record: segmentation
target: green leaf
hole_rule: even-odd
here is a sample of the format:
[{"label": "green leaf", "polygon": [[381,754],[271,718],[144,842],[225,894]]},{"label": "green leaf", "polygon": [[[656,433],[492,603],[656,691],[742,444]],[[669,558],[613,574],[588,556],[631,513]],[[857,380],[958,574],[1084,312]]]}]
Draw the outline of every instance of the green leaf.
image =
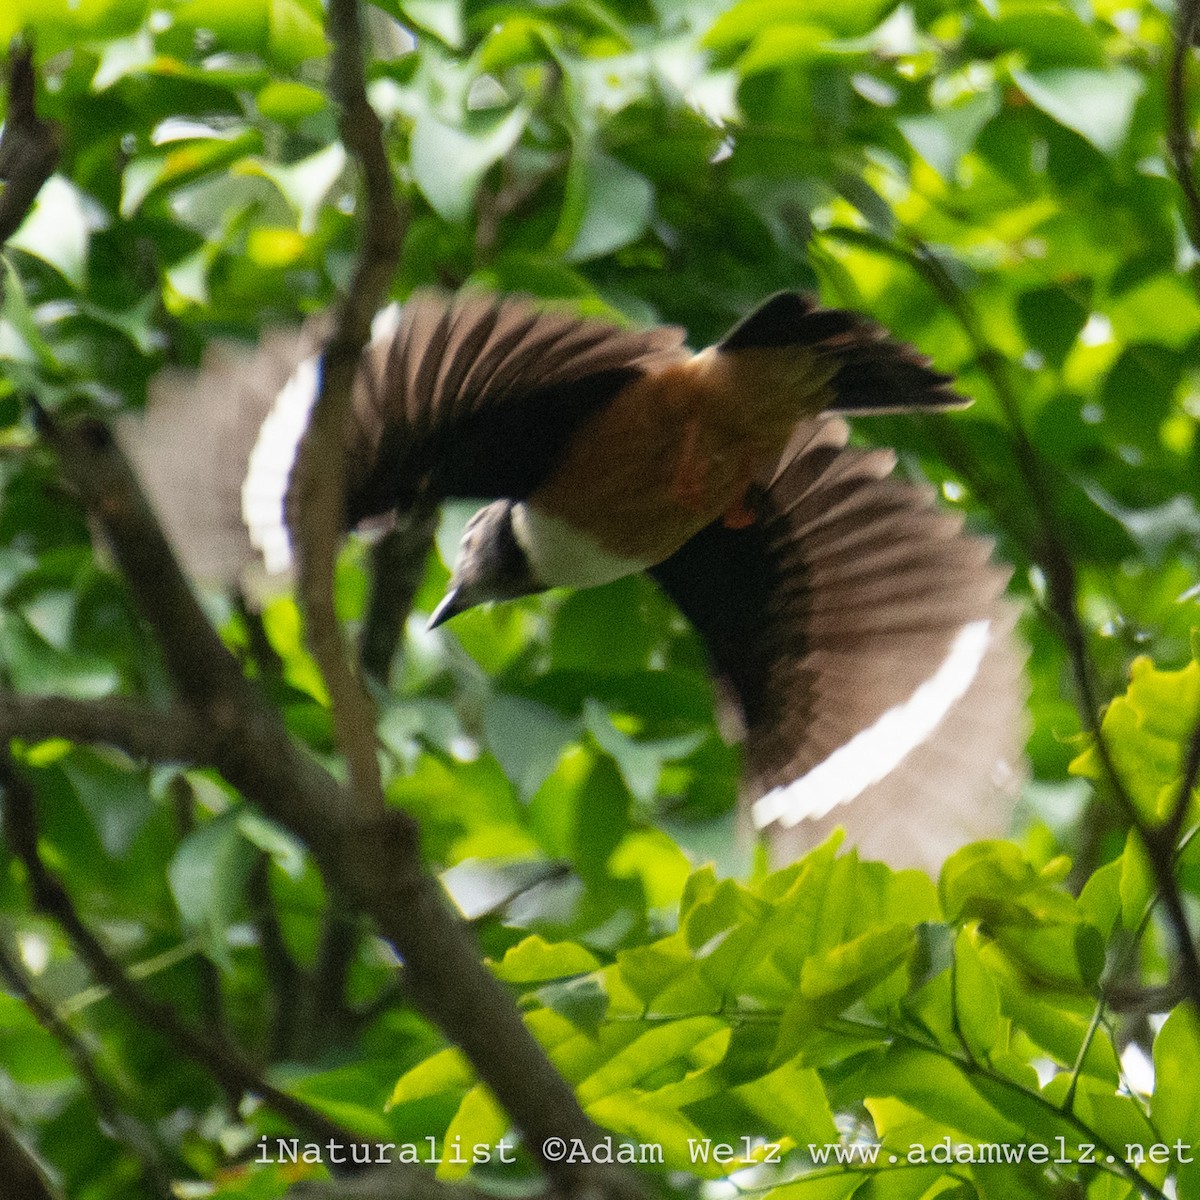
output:
[{"label": "green leaf", "polygon": [[593,954],[578,943],[568,942],[550,943],[535,933],[508,949],[499,963],[492,964],[493,973],[503,981],[516,984],[538,982],[585,974],[598,969],[601,964]]},{"label": "green leaf", "polygon": [[345,1128],[373,1141],[387,1141],[392,1131],[389,1122],[380,1114],[376,1083],[368,1071],[361,1067],[343,1067],[313,1073],[292,1082],[289,1087],[290,1092],[322,1112]]},{"label": "green leaf", "polygon": [[461,0],[401,0],[400,9],[419,29],[430,31],[450,46],[457,49],[463,44],[464,30]]},{"label": "green leaf", "polygon": [[471,1170],[474,1148],[496,1146],[509,1128],[508,1118],[491,1093],[483,1084],[477,1084],[467,1092],[446,1131],[444,1142],[445,1150],[435,1172],[438,1178],[452,1180],[464,1178]]},{"label": "green leaf", "polygon": [[227,48],[255,53],[268,58],[284,69],[293,68],[306,59],[323,56],[328,50],[318,9],[314,12],[298,0],[184,0],[175,4],[174,17],[181,26],[210,31]]},{"label": "green leaf", "polygon": [[1126,930],[1132,931],[1137,929],[1145,916],[1148,906],[1156,895],[1157,889],[1154,873],[1143,844],[1136,831],[1131,830],[1127,836],[1124,850],[1119,860],[1120,866],[1119,889],[1122,923]]},{"label": "green leaf", "polygon": [[561,718],[554,710],[533,700],[497,691],[488,700],[484,718],[485,737],[488,745],[510,779],[524,797],[530,796],[539,789],[554,769],[562,753],[578,736],[580,728],[578,721]]},{"label": "green leaf", "polygon": [[846,1172],[835,1175],[814,1174],[772,1189],[765,1194],[762,1200],[848,1200],[868,1184],[869,1178],[865,1175]]},{"label": "green leaf", "polygon": [[1053,366],[1061,367],[1066,357],[1086,323],[1089,315],[1088,307],[1063,286],[1047,286],[1021,292],[1016,301],[1017,314],[1023,333],[1030,345],[1042,352]]},{"label": "green leaf", "polygon": [[204,936],[210,954],[220,962],[228,963],[227,927],[241,903],[244,890],[256,857],[254,849],[240,832],[237,809],[232,809],[199,826],[182,840],[167,869],[171,892],[184,924]]},{"label": "green leaf", "polygon": [[1106,939],[1111,936],[1118,917],[1123,915],[1123,902],[1121,898],[1121,882],[1125,874],[1124,854],[1122,857],[1104,865],[1091,875],[1080,894],[1079,901],[1080,912],[1084,919],[1097,928]]},{"label": "green leaf", "polygon": [[712,1035],[725,1029],[725,1023],[713,1017],[698,1016],[649,1027],[576,1086],[580,1103],[588,1107],[605,1098],[636,1085],[666,1066],[673,1064],[686,1065],[697,1046]]},{"label": "green leaf", "polygon": [[654,188],[647,179],[618,160],[597,151],[576,156],[572,163],[567,188],[568,195],[554,240],[568,262],[579,263],[602,257],[636,241],[648,228],[654,204]]},{"label": "green leaf", "polygon": [[1157,274],[1139,285],[1124,292],[1110,303],[1108,310],[1115,332],[1130,342],[1150,342],[1162,344],[1178,351],[1190,342],[1200,330],[1200,303],[1193,292],[1180,280],[1164,274]]},{"label": "green leaf", "polygon": [[78,0],[69,4],[62,0],[20,0],[10,8],[14,23],[7,33],[4,43],[24,25],[35,34],[40,54],[50,56],[88,41],[120,37],[133,31],[145,18],[147,7],[145,0]]},{"label": "green leaf", "polygon": [[917,941],[912,927],[893,925],[872,929],[847,942],[804,960],[799,987],[787,1004],[779,1025],[778,1039],[772,1061],[778,1063],[804,1051],[823,1033],[824,1023],[848,1008],[893,973],[910,955]]},{"label": "green leaf", "polygon": [[638,610],[644,607],[641,601],[643,584],[637,577],[630,576],[603,587],[576,591],[568,597],[557,613],[551,635],[551,652],[553,669],[567,671],[577,670],[605,674],[623,674],[645,670],[655,641],[649,621],[637,620]]},{"label": "green leaf", "polygon": [[943,1056],[898,1043],[880,1054],[867,1055],[853,1083],[852,1092],[863,1097],[895,1097],[936,1122],[969,1137],[989,1142],[1020,1141],[1026,1132],[1026,1126],[1001,1113],[977,1088],[974,1081]]},{"label": "green leaf", "polygon": [[105,851],[115,859],[126,855],[152,815],[154,807],[148,791],[145,771],[120,761],[115,755],[77,747],[63,762],[65,774],[92,820]]},{"label": "green leaf", "polygon": [[128,163],[123,173],[120,212],[123,217],[131,218],[152,195],[175,188],[221,169],[258,150],[263,142],[258,130],[247,129],[227,137],[197,138],[171,143],[170,148],[139,156]]},{"label": "green leaf", "polygon": [[915,935],[911,928],[899,924],[870,930],[852,940],[809,958],[805,961],[801,976],[801,993],[807,1000],[836,996],[840,999],[864,993],[907,958],[915,943]]},{"label": "green leaf", "polygon": [[395,1084],[388,1103],[389,1108],[402,1104],[444,1094],[464,1094],[475,1082],[474,1073],[462,1052],[453,1046],[438,1052],[403,1074]]},{"label": "green leaf", "polygon": [[615,878],[635,878],[640,882],[650,908],[675,909],[679,903],[692,866],[680,846],[668,835],[661,830],[632,830],[626,834],[609,859],[608,869]]},{"label": "green leaf", "polygon": [[[1150,659],[1140,656],[1131,666],[1129,687],[1124,695],[1113,698],[1105,712],[1102,729],[1115,765],[1133,801],[1146,819],[1154,823],[1164,816],[1167,805],[1174,804],[1182,774],[1186,742],[1200,709],[1200,663],[1193,661],[1178,671],[1158,670]],[[1104,779],[1103,767],[1093,746],[1070,762],[1072,773],[1095,779]]]},{"label": "green leaf", "polygon": [[1080,134],[1105,154],[1114,155],[1121,149],[1130,126],[1135,105],[1146,84],[1141,75],[1127,67],[1115,66],[1107,69],[1055,68],[1040,70],[1013,70],[1013,80],[1032,103],[1056,121]]},{"label": "green leaf", "polygon": [[646,1007],[658,1012],[673,1012],[677,1010],[664,1006],[663,995],[669,988],[684,994],[679,1001],[678,1012],[694,1012],[714,1007],[722,998],[705,981],[683,937],[677,934],[646,946],[638,946],[618,953],[617,962],[621,980]]},{"label": "green leaf", "polygon": [[[657,1157],[661,1146],[662,1164],[676,1170],[698,1173],[691,1152],[691,1144],[702,1137],[702,1131],[681,1113],[670,1108],[657,1105],[642,1093],[630,1089],[601,1097],[586,1105],[586,1113],[601,1126],[631,1140],[634,1144],[630,1149],[634,1156],[630,1161],[640,1161],[652,1166],[659,1161]],[[613,1161],[620,1161],[619,1152],[614,1149]]]},{"label": "green leaf", "polygon": [[328,50],[322,22],[297,0],[268,0],[269,45],[272,59],[282,67],[294,67],[306,59],[323,57]]},{"label": "green leaf", "polygon": [[975,95],[955,105],[929,113],[900,119],[896,124],[912,147],[947,180],[953,180],[960,161],[972,148],[981,130],[999,112],[1000,102],[995,90]]},{"label": "green leaf", "polygon": [[771,1127],[798,1142],[832,1143],[838,1139],[837,1128],[821,1077],[816,1071],[788,1062],[752,1081],[733,1088],[731,1093],[743,1104]]},{"label": "green leaf", "polygon": [[93,699],[114,693],[120,686],[120,675],[111,662],[97,657],[57,650],[35,631],[28,621],[12,612],[0,612],[0,660],[16,690],[35,695],[63,694],[81,699]]},{"label": "green leaf", "polygon": [[319,214],[331,191],[343,173],[346,163],[346,153],[341,143],[336,142],[305,158],[286,164],[272,162],[259,158],[251,158],[238,165],[239,172],[246,175],[258,174],[272,182],[296,214],[299,232],[308,236],[315,230]]},{"label": "green leaf", "polygon": [[1118,1078],[1117,1058],[1108,1032],[1102,1028],[1092,1033],[1091,1028],[1096,1001],[1091,995],[1080,995],[1061,990],[1055,991],[1042,986],[1035,988],[995,946],[984,946],[980,954],[998,989],[1002,1012],[1036,1044],[1042,1048],[1064,1067],[1072,1069],[1087,1038],[1088,1047],[1081,1066],[1083,1072],[1114,1086]]},{"label": "green leaf", "polygon": [[270,119],[287,123],[296,123],[323,110],[327,104],[323,93],[306,85],[290,81],[274,80],[261,89],[256,95],[256,103],[260,114]]},{"label": "green leaf", "polygon": [[787,68],[810,68],[817,62],[837,54],[838,50],[831,30],[827,26],[806,22],[771,25],[757,35],[745,52],[738,59],[734,68],[744,78],[760,73]]},{"label": "green leaf", "polygon": [[722,50],[740,46],[773,29],[801,24],[812,24],[846,37],[861,35],[873,28],[888,6],[887,0],[849,0],[845,3],[838,3],[834,0],[739,0],[720,16],[704,36],[704,44],[712,49]]},{"label": "green leaf", "polygon": [[49,1032],[41,1027],[19,998],[6,994],[0,994],[0,1044],[3,1048],[5,1076],[10,1087],[14,1084],[32,1087],[42,1087],[71,1077],[72,1063],[63,1045]]},{"label": "green leaf", "polygon": [[548,984],[538,989],[536,996],[538,1002],[567,1018],[571,1023],[584,1032],[595,1034],[609,1009],[609,994],[601,982],[594,977],[586,976],[581,978]]},{"label": "green leaf", "polygon": [[91,229],[104,223],[103,217],[72,184],[55,174],[43,185],[31,210],[17,232],[10,237],[8,245],[23,250],[48,262],[76,287],[81,289],[85,286],[88,245]]},{"label": "green leaf", "polygon": [[965,929],[959,931],[955,944],[954,959],[954,1011],[958,1028],[972,1055],[977,1059],[986,1060],[999,1039],[1001,1030],[1001,1006],[996,984],[977,952],[970,933]]},{"label": "green leaf", "polygon": [[[1200,1129],[1200,1076],[1195,1068],[1200,1059],[1200,1021],[1187,1003],[1176,1006],[1154,1040],[1155,1091],[1151,1101],[1151,1116],[1164,1141],[1180,1139],[1194,1151],[1198,1148],[1197,1133]],[[1193,1182],[1197,1178],[1193,1170],[1189,1177]]]},{"label": "green leaf", "polygon": [[991,56],[1008,51],[1018,51],[1024,54],[1030,65],[1037,67],[1101,67],[1105,65],[1104,45],[1096,30],[1067,7],[1034,0],[1021,0],[1000,6],[1000,12],[992,18],[980,16],[966,43],[980,54]]},{"label": "green leaf", "polygon": [[528,119],[528,113],[521,107],[500,116],[479,117],[464,128],[450,126],[428,112],[418,117],[411,138],[410,165],[417,185],[435,211],[446,221],[456,223],[464,222],[471,212],[479,186],[488,170],[510,151],[520,136]]},{"label": "green leaf", "polygon": [[305,866],[305,854],[303,845],[294,835],[280,825],[252,809],[238,809],[237,827],[246,840],[268,855],[290,877],[299,878]]},{"label": "green leaf", "polygon": [[664,765],[669,762],[684,758],[698,748],[706,736],[699,731],[670,738],[636,740],[626,735],[615,725],[611,715],[598,702],[587,700],[584,707],[584,725],[600,747],[612,757],[631,793],[644,804],[649,804],[656,794]]}]

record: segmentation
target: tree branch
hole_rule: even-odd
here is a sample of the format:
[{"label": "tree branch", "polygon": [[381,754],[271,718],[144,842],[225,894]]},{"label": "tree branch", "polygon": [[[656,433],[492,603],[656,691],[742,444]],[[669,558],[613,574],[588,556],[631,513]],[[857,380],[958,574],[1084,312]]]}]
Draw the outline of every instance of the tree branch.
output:
[{"label": "tree branch", "polygon": [[372,547],[369,597],[360,639],[359,654],[363,670],[381,687],[387,686],[391,666],[416,594],[422,580],[425,566],[437,527],[437,510],[433,508],[417,508],[400,516],[395,527]]},{"label": "tree branch", "polygon": [[35,741],[59,737],[78,742],[110,745],[138,759],[153,763],[176,762],[209,763],[211,758],[208,733],[192,711],[179,707],[163,711],[135,701],[116,698],[82,700],[60,696],[46,697],[0,694],[0,743],[16,738]]},{"label": "tree branch", "polygon": [[7,1193],[23,1200],[62,1200],[62,1193],[52,1185],[35,1157],[21,1142],[7,1119],[0,1117],[0,1177],[4,1180]]},{"label": "tree branch", "polygon": [[66,888],[43,862],[39,851],[36,800],[32,788],[7,756],[0,758],[0,785],[4,792],[3,828],[10,851],[24,864],[35,908],[58,923],[95,979],[102,984],[144,1024],[209,1071],[226,1092],[237,1095],[254,1094],[298,1128],[317,1139],[353,1143],[360,1140],[320,1112],[269,1084],[237,1049],[218,1037],[193,1029],[168,1005],[155,1000],[130,978],[82,920]]},{"label": "tree branch", "polygon": [[0,179],[6,184],[0,195],[0,244],[4,243],[21,225],[42,186],[52,173],[57,162],[59,149],[58,131],[54,123],[37,116],[35,105],[35,77],[31,47],[14,39],[9,50],[7,89],[7,113],[0,145]]},{"label": "tree branch", "polygon": [[270,1062],[288,1057],[294,1052],[297,1006],[294,1000],[305,977],[287,947],[269,882],[270,856],[264,853],[258,857],[248,882],[248,892],[267,979],[268,994],[267,1057]]}]

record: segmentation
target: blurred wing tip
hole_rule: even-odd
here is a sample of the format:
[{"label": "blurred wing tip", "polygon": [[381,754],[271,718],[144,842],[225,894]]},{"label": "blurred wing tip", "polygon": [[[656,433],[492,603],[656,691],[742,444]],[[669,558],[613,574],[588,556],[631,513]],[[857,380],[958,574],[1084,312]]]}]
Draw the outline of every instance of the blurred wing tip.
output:
[{"label": "blurred wing tip", "polygon": [[850,802],[898,768],[909,754],[933,735],[953,706],[968,693],[990,648],[1003,633],[992,619],[979,619],[965,623],[956,634],[943,661],[906,699],[888,710],[796,780],[775,787],[753,803],[751,813],[754,827],[761,830],[776,823],[787,829],[806,819],[817,819]]}]

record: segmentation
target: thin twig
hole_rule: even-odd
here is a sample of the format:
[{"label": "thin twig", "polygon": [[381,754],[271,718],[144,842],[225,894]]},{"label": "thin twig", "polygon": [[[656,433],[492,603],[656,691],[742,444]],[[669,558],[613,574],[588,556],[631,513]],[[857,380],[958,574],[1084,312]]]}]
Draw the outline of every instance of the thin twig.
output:
[{"label": "thin twig", "polygon": [[294,1052],[297,1005],[296,1001],[304,976],[288,949],[269,882],[271,857],[264,852],[259,857],[250,875],[247,888],[267,980],[268,1008],[266,1050],[268,1061],[281,1061]]},{"label": "thin twig", "polygon": [[1195,0],[1180,0],[1168,73],[1166,105],[1167,139],[1176,178],[1183,197],[1183,221],[1193,249],[1200,253],[1200,188],[1197,184],[1194,166],[1194,148],[1188,115],[1186,91],[1186,69],[1200,24],[1200,4]]},{"label": "thin twig", "polygon": [[387,686],[391,666],[417,591],[420,586],[437,525],[436,508],[419,507],[398,517],[397,525],[372,547],[369,596],[359,646],[360,661],[366,674],[382,687]]},{"label": "thin twig", "polygon": [[0,1115],[0,1177],[4,1180],[6,1194],[18,1197],[22,1200],[62,1200],[62,1193],[52,1185],[35,1157],[17,1136],[7,1117]]},{"label": "thin twig", "polygon": [[[198,976],[198,992],[205,1028],[211,1033],[215,1032],[225,1039],[228,1032],[220,974],[216,965],[206,953],[195,956],[193,966]],[[175,773],[168,785],[168,794],[174,814],[177,840],[181,841],[194,831],[196,824],[196,796],[192,785],[182,773]],[[236,1117],[239,1096],[231,1096],[230,1113]]]},{"label": "thin twig", "polygon": [[346,759],[351,781],[351,800],[362,814],[378,813],[384,806],[375,738],[376,716],[373,701],[347,655],[334,607],[334,571],[345,525],[346,432],[350,421],[354,383],[363,349],[369,339],[372,319],[384,300],[398,264],[403,231],[380,121],[366,98],[360,17],[357,0],[330,0],[327,20],[332,49],[329,87],[340,109],[339,126],[343,142],[361,167],[365,207],[359,255],[349,288],[337,310],[335,328],[323,354],[319,393],[297,462],[287,501],[288,521],[297,545],[298,592],[305,613],[308,642],[327,686],[338,745]]},{"label": "thin twig", "polygon": [[354,1022],[354,1014],[346,999],[346,983],[361,942],[361,931],[345,894],[338,888],[331,886],[327,890],[315,964],[305,996],[304,1027],[299,1030],[309,1056],[315,1059],[321,1050],[336,1042]]},{"label": "thin twig", "polygon": [[1161,828],[1161,837],[1175,849],[1190,807],[1192,795],[1200,778],[1200,711],[1194,721],[1184,762],[1184,767],[1179,788],[1166,819]]},{"label": "thin twig", "polygon": [[[164,1163],[161,1152],[149,1130],[131,1116],[113,1087],[102,1077],[92,1056],[83,1042],[38,991],[29,975],[4,944],[0,941],[0,973],[13,991],[24,1003],[41,1026],[63,1046],[70,1058],[77,1074],[91,1095],[97,1109],[112,1132],[131,1152],[140,1164],[145,1181],[164,1200],[172,1200],[171,1176]],[[32,1198],[38,1195],[37,1191],[14,1187],[14,1194]],[[0,1177],[11,1185],[10,1164],[5,1164]]]}]

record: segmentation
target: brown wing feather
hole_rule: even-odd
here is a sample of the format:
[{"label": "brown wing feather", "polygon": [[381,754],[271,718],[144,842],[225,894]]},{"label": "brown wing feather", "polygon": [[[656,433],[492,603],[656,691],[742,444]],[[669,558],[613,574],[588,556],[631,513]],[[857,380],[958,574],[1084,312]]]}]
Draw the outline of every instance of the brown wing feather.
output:
[{"label": "brown wing feather", "polygon": [[535,488],[552,465],[561,446],[588,413],[637,375],[686,357],[683,331],[672,326],[633,331],[602,321],[537,307],[527,299],[463,292],[453,298],[419,292],[405,305],[399,327],[387,342],[371,347],[359,376],[349,451],[349,511],[353,521],[412,501],[422,491],[436,499],[452,495],[519,498]]},{"label": "brown wing feather", "polygon": [[757,823],[765,826],[775,852],[791,858],[841,824],[867,853],[900,863],[932,866],[968,837],[1003,832],[1011,808],[1001,793],[1017,779],[1024,732],[1021,657],[1013,646],[1011,609],[1001,600],[1007,572],[989,563],[990,544],[962,534],[960,521],[935,509],[931,492],[888,476],[893,460],[886,452],[845,450],[846,428],[840,421],[809,422],[798,430],[762,498],[760,522],[746,531],[711,527],[654,573],[704,637],[737,702],[745,735],[745,794]]}]

